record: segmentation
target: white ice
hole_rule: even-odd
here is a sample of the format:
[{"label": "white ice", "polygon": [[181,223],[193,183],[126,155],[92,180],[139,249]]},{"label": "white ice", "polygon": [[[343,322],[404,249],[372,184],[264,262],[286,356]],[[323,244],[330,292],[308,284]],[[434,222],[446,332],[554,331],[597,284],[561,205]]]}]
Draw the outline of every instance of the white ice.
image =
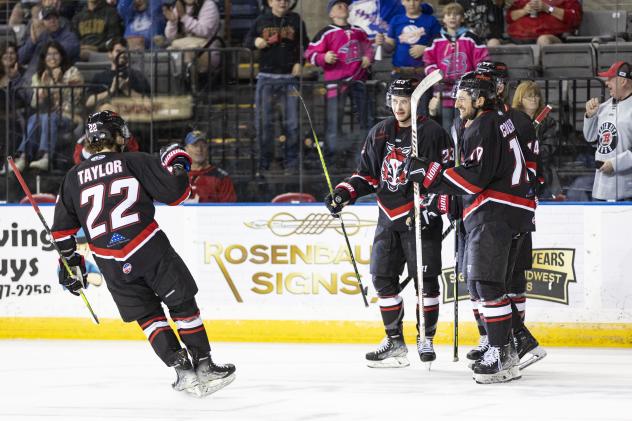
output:
[{"label": "white ice", "polygon": [[221,420],[397,420],[401,418],[419,421],[472,420],[534,421],[547,420],[632,420],[632,349],[586,349],[550,348],[548,357],[524,371],[523,379],[506,384],[476,385],[472,379],[464,359],[465,347],[460,350],[461,362],[452,362],[451,347],[437,347],[438,358],[430,372],[425,370],[412,349],[410,354],[411,366],[403,369],[371,369],[364,366],[364,353],[372,347],[365,345],[334,345],[227,343],[213,344],[213,356],[219,362],[234,362],[237,367],[237,381],[208,398],[198,399],[172,391],[173,370],[163,366],[146,342],[138,341],[6,341],[0,341],[0,420],[132,420],[136,421]]}]

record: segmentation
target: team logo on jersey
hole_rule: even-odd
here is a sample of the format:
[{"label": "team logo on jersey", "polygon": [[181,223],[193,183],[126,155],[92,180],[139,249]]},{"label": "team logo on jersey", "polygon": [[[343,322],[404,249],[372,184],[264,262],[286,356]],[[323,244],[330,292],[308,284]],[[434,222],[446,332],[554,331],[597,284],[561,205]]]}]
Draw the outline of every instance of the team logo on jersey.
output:
[{"label": "team logo on jersey", "polygon": [[597,152],[603,154],[607,154],[612,152],[616,149],[618,141],[618,132],[615,125],[610,122],[606,122],[599,127],[598,136],[598,143]]},{"label": "team logo on jersey", "polygon": [[382,180],[386,182],[388,189],[393,192],[397,191],[400,185],[406,184],[407,181],[406,176],[400,168],[410,153],[412,147],[397,147],[388,141],[386,145],[387,149],[387,154],[382,162],[381,175]]},{"label": "team logo on jersey", "polygon": [[361,61],[361,49],[360,45],[358,41],[354,39],[349,41],[338,50],[339,55],[344,55],[344,63],[349,64],[355,62]]},{"label": "team logo on jersey", "polygon": [[110,239],[109,243],[108,243],[107,247],[111,247],[115,245],[129,241],[129,239],[120,234],[115,232]]},{"label": "team logo on jersey", "polygon": [[105,158],[105,155],[96,155],[92,157],[89,159],[92,161],[97,161]]},{"label": "team logo on jersey", "polygon": [[426,35],[425,27],[418,27],[412,24],[404,27],[399,37],[399,41],[403,44],[407,44],[412,45],[416,44],[422,37]]},{"label": "team logo on jersey", "polygon": [[132,269],[132,265],[130,263],[126,263],[122,266],[122,270],[124,274],[128,274],[131,273]]}]

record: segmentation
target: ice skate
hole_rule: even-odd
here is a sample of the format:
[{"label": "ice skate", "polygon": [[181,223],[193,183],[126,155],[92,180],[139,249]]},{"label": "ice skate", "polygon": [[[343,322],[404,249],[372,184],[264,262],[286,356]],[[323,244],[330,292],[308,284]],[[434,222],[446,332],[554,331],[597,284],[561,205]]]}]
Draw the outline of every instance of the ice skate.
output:
[{"label": "ice skate", "polygon": [[481,359],[474,364],[473,372],[473,377],[477,384],[486,384],[507,382],[512,380],[519,379],[521,376],[518,366],[519,360],[516,350],[511,343],[500,347],[490,346]]},{"label": "ice skate", "polygon": [[183,391],[194,396],[198,397],[202,396],[199,384],[198,377],[195,372],[192,365],[187,356],[186,350],[182,349],[176,353],[176,355],[173,366],[177,375],[176,381],[172,385],[173,389],[177,391]]},{"label": "ice skate", "polygon": [[539,346],[538,342],[529,331],[526,327],[521,328],[521,329],[514,331],[514,336],[519,360],[521,360],[529,353],[528,358],[519,363],[519,369],[521,370],[535,363],[545,357],[547,354],[546,350]]},{"label": "ice skate", "polygon": [[433,338],[425,338],[423,342],[420,339],[419,335],[417,335],[417,347],[420,359],[425,365],[428,370],[432,369],[431,368],[432,362],[436,360],[436,354],[433,347]]},{"label": "ice skate", "polygon": [[201,358],[196,365],[195,372],[197,375],[201,396],[207,396],[225,387],[234,381],[236,376],[236,367],[232,364],[215,364],[209,354],[208,356]]},{"label": "ice skate", "polygon": [[481,359],[489,347],[489,344],[487,335],[479,336],[479,344],[474,348],[467,353],[466,357],[469,361],[468,362],[468,368],[473,369],[475,362]]},{"label": "ice skate", "polygon": [[376,350],[366,354],[367,365],[372,368],[399,368],[409,366],[407,355],[408,350],[404,342],[403,337],[394,338],[387,336],[382,341]]}]

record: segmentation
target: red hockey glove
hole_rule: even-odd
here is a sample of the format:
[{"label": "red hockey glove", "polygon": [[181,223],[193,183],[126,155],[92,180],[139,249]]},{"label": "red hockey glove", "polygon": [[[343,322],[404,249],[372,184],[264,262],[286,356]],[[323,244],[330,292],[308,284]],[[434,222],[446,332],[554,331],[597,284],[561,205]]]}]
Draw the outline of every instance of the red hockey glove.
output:
[{"label": "red hockey glove", "polygon": [[188,172],[190,171],[192,160],[188,153],[176,143],[174,143],[164,147],[160,149],[160,159],[163,166],[167,169],[174,168],[178,166]]},{"label": "red hockey glove", "polygon": [[60,269],[58,273],[59,283],[73,295],[79,296],[79,290],[86,287],[87,275],[87,269],[86,269],[84,257],[78,253],[74,253],[70,258],[66,259],[69,266],[74,276],[70,275],[60,259],[59,260]]}]

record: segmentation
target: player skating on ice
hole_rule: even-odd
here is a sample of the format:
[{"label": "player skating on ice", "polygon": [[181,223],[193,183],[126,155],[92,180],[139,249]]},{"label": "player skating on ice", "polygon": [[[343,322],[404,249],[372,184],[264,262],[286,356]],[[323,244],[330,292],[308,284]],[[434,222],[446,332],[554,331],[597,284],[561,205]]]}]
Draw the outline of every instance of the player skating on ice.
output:
[{"label": "player skating on ice", "polygon": [[[235,379],[235,368],[233,364],[219,365],[212,362],[208,338],[194,297],[198,290],[196,283],[188,269],[154,219],[154,200],[176,206],[188,198],[190,190],[187,172],[192,160],[185,151],[176,144],[163,148],[159,159],[145,153],[136,152],[122,153],[130,134],[123,119],[111,110],[91,114],[86,123],[86,147],[92,156],[70,170],[63,181],[56,204],[52,235],[75,274],[72,278],[62,267],[60,281],[73,295],[85,286],[85,267],[82,257],[76,253],[75,234],[80,228],[84,230],[91,250],[124,322],[137,321],[156,353],[167,366],[174,367],[177,375],[173,388],[197,396],[204,396],[223,388]],[[163,311],[162,302],[166,305],[186,348],[182,348]]]},{"label": "player skating on ice", "polygon": [[481,302],[480,311],[484,317],[489,343],[489,347],[481,359],[474,364],[474,379],[479,383],[497,383],[519,378],[518,357],[511,336],[512,309],[505,285],[511,247],[514,237],[534,230],[533,224],[535,201],[529,197],[530,191],[526,165],[517,136],[515,125],[503,110],[497,109],[496,90],[495,84],[490,76],[471,72],[464,75],[459,82],[456,99],[456,104],[461,120],[465,122],[460,148],[461,156],[461,166],[446,169],[438,162],[433,162],[420,154],[420,158],[409,158],[402,170],[401,176],[420,183],[428,192],[463,196],[463,225],[466,233],[463,268],[471,296]]},{"label": "player skating on ice", "polygon": [[[402,331],[404,311],[399,282],[399,278],[406,265],[410,275],[416,276],[415,232],[413,219],[413,188],[401,175],[400,169],[411,152],[411,95],[420,81],[413,79],[399,79],[392,82],[388,90],[387,101],[394,115],[377,124],[371,129],[361,152],[360,163],[356,173],[336,186],[333,193],[326,196],[325,203],[332,215],[337,216],[347,204],[352,204],[360,197],[377,192],[379,215],[372,251],[370,268],[373,284],[378,296],[380,309],[387,336],[375,351],[366,354],[368,367],[404,367],[409,365],[407,350]],[[439,306],[439,289],[438,276],[441,270],[441,246],[442,222],[437,201],[421,211],[424,273],[423,280],[423,313],[425,324],[425,331],[422,337],[418,336],[418,351],[423,362],[430,363],[436,358],[433,346],[433,340],[437,326]],[[449,136],[440,125],[424,116],[418,118],[418,153],[428,156],[448,167],[453,164],[453,149]]]}]

